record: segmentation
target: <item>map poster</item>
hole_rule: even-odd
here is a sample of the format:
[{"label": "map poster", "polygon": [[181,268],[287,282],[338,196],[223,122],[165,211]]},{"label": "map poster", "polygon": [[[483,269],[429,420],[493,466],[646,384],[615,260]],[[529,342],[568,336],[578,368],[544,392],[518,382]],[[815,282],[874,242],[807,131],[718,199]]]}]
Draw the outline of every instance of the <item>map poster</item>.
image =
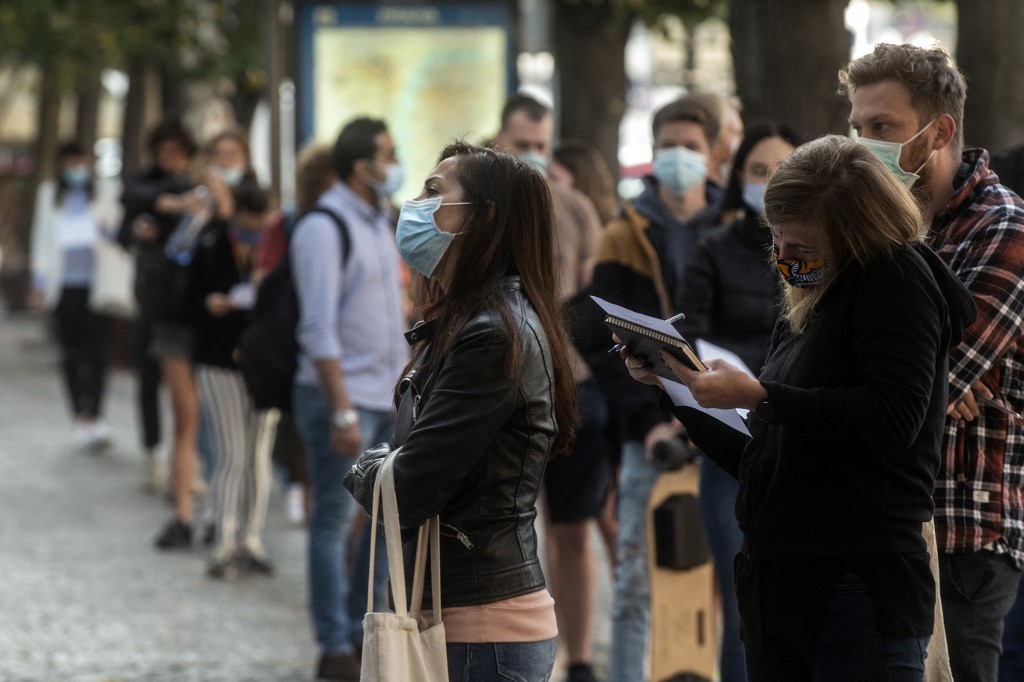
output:
[{"label": "map poster", "polygon": [[343,124],[359,115],[384,119],[394,139],[407,179],[394,198],[399,202],[416,195],[444,145],[457,137],[478,144],[492,136],[499,126],[501,109],[514,84],[512,80],[514,51],[511,36],[511,8],[499,3],[460,3],[456,5],[374,5],[363,3],[299,5],[300,105],[300,139],[304,144],[312,140],[332,144]]}]

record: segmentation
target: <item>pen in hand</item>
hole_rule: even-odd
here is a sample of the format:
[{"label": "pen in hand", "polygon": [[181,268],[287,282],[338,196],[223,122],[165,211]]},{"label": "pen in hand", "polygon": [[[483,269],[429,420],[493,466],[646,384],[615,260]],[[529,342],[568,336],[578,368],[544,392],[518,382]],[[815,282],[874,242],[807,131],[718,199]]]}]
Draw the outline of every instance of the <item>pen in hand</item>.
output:
[{"label": "pen in hand", "polygon": [[619,343],[617,343],[610,348],[607,352],[610,354],[620,352],[626,345]]}]

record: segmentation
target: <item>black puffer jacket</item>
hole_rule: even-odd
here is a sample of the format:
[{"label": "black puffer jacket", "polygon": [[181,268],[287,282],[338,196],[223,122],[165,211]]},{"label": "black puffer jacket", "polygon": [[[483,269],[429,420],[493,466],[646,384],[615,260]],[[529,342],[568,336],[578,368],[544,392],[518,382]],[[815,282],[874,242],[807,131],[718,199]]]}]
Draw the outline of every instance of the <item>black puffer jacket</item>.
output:
[{"label": "black puffer jacket", "polygon": [[[539,486],[556,430],[554,411],[554,382],[549,345],[535,312],[520,290],[519,278],[508,277],[501,283],[517,325],[516,337],[522,346],[522,364],[516,376],[506,376],[505,359],[510,340],[496,311],[484,311],[464,326],[450,355],[441,362],[434,377],[424,376],[415,368],[402,380],[395,438],[389,446],[380,446],[364,453],[345,479],[345,485],[368,512],[372,509],[372,491],[380,464],[391,449],[401,447],[394,469],[402,529],[415,529],[432,516],[440,513],[441,533],[442,598],[444,607],[486,604],[543,589],[545,582],[537,552],[538,544],[534,526]],[[414,544],[405,548],[407,576],[412,577]]]},{"label": "black puffer jacket", "polygon": [[680,326],[685,336],[691,340],[701,338],[736,353],[754,373],[758,373],[767,355],[772,333],[781,305],[781,280],[770,262],[771,233],[753,212],[748,211],[746,215],[730,224],[715,229],[697,242],[686,267],[680,301],[680,309],[687,316]]}]

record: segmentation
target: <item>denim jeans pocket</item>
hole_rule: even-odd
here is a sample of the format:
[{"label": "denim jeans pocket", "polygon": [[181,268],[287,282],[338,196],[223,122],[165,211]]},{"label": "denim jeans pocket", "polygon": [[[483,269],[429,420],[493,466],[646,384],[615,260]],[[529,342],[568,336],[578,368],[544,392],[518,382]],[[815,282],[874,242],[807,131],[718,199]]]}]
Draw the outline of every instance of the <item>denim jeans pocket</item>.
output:
[{"label": "denim jeans pocket", "polygon": [[542,641],[525,643],[494,643],[497,673],[500,679],[516,682],[547,682],[550,678],[555,660],[556,638]]}]

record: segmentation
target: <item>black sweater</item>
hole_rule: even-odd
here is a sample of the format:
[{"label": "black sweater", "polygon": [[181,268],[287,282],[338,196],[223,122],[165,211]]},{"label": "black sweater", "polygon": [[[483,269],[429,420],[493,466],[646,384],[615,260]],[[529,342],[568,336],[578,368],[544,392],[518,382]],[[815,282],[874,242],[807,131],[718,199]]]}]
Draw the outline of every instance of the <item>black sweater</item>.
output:
[{"label": "black sweater", "polygon": [[193,329],[194,337],[193,359],[198,364],[210,365],[234,369],[238,368],[234,355],[241,335],[250,320],[247,311],[235,311],[221,317],[215,317],[209,314],[205,304],[206,296],[211,293],[228,293],[233,286],[249,279],[249,272],[240,270],[232,249],[232,242],[225,223],[221,221],[214,221],[207,226],[199,236],[188,272],[188,277],[183,299],[182,318]]},{"label": "black sweater", "polygon": [[976,315],[971,296],[944,264],[925,247],[900,247],[891,258],[881,258],[862,268],[850,267],[831,283],[802,334],[796,334],[781,318],[774,333],[768,358],[760,377],[776,414],[770,424],[752,414],[749,419],[750,439],[690,409],[675,409],[696,445],[740,481],[736,512],[745,537],[738,568],[737,586],[746,637],[756,643],[763,632],[777,630],[816,632],[836,579],[849,571],[858,574],[871,591],[882,632],[895,636],[923,636],[931,632],[935,593],[920,525],[933,516],[932,496],[946,409],[947,353]]}]

